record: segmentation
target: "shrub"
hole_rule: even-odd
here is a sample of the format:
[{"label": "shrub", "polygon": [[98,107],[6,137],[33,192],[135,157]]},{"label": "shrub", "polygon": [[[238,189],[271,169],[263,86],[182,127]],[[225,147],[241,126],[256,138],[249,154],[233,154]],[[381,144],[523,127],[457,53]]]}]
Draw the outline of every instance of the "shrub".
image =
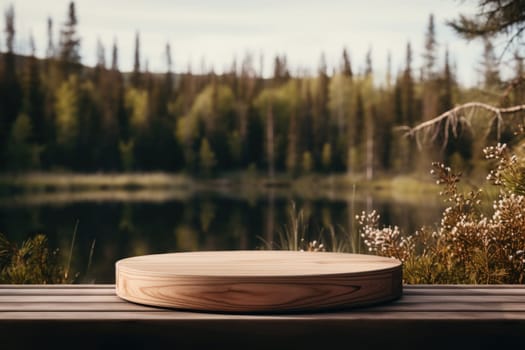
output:
[{"label": "shrub", "polygon": [[444,196],[449,205],[443,212],[441,221],[436,229],[423,228],[411,236],[403,236],[397,227],[378,227],[379,215],[375,212],[358,214],[357,219],[361,226],[360,232],[369,251],[380,255],[400,259],[404,264],[404,278],[406,283],[525,283],[525,174],[524,159],[510,153],[505,145],[499,143],[497,146],[484,148],[485,158],[497,164],[487,176],[487,181],[500,188],[497,198],[492,201],[491,213],[484,213],[484,202],[487,198],[480,189],[465,194],[460,192],[457,185],[461,176],[442,164],[434,163],[431,173],[444,188],[440,194]]}]

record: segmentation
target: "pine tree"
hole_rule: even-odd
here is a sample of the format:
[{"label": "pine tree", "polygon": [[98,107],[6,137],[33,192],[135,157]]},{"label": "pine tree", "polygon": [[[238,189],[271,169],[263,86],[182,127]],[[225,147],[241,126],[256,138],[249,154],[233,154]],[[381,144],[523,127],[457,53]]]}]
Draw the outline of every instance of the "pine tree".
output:
[{"label": "pine tree", "polygon": [[29,42],[30,42],[31,53],[24,68],[23,81],[23,89],[24,93],[23,106],[22,111],[30,118],[33,129],[33,135],[36,142],[43,144],[48,141],[46,137],[46,131],[47,127],[44,118],[44,95],[43,95],[40,69],[40,65],[35,55],[35,45],[33,36],[31,35]]},{"label": "pine tree", "polygon": [[390,90],[392,86],[392,56],[390,51],[388,51],[387,58],[387,67],[385,79],[386,85],[387,90]]},{"label": "pine tree", "polygon": [[216,161],[215,154],[211,148],[210,144],[206,138],[202,138],[199,151],[199,165],[201,172],[201,174],[207,177],[211,175],[212,171],[216,165]]},{"label": "pine tree", "polygon": [[22,95],[21,86],[17,72],[15,52],[14,53],[15,33],[15,15],[14,8],[11,4],[6,10],[4,15],[5,21],[6,47],[6,51],[3,55],[0,70],[0,168],[4,162],[2,159],[6,145],[7,135],[19,113],[22,103]]},{"label": "pine tree", "polygon": [[508,37],[508,43],[505,47],[503,53],[508,49],[509,45],[515,42],[518,47],[522,44],[523,36],[521,35],[525,29],[525,22],[524,18],[525,12],[525,3],[521,0],[478,0],[478,10],[476,14],[472,16],[461,15],[455,20],[449,22],[448,24],[458,33],[467,39],[494,37],[500,33]]},{"label": "pine tree", "polygon": [[131,82],[131,86],[135,88],[138,88],[142,86],[142,77],[140,65],[140,38],[139,33],[137,30],[135,37],[134,61],[133,68],[133,73],[132,71],[130,82]]},{"label": "pine tree", "polygon": [[267,105],[266,118],[266,151],[268,167],[268,176],[272,179],[275,175],[275,139],[274,118],[274,114],[273,109],[272,102],[271,99]]},{"label": "pine tree", "polygon": [[93,80],[95,85],[99,86],[104,84],[106,67],[105,48],[100,39],[98,37],[96,48],[96,62],[94,70],[94,76]]},{"label": "pine tree", "polygon": [[328,110],[329,86],[330,80],[328,76],[326,60],[324,53],[323,53],[320,58],[318,70],[318,76],[317,93],[314,100],[313,123],[313,156],[315,164],[321,164],[321,159],[322,148],[328,137],[330,120],[330,116]]},{"label": "pine tree", "polygon": [[32,135],[32,127],[30,118],[24,114],[20,114],[16,119],[12,126],[7,146],[7,157],[8,169],[16,171],[23,171],[38,167],[40,163],[40,148],[31,143]]},{"label": "pine tree", "polygon": [[105,49],[103,44],[99,37],[97,40],[97,43],[96,52],[97,58],[96,67],[101,67],[99,68],[105,69],[106,67],[106,60]]},{"label": "pine tree", "polygon": [[365,154],[362,147],[364,139],[363,134],[365,130],[365,107],[363,99],[363,95],[361,89],[359,88],[356,95],[355,107],[353,119],[353,125],[348,126],[352,134],[351,138],[352,142],[350,146],[348,154],[347,167],[349,173],[355,173],[361,170],[362,159],[361,155]]},{"label": "pine tree", "polygon": [[344,75],[350,78],[354,77],[353,76],[353,74],[350,61],[346,48],[342,50],[344,51],[343,52],[342,56],[343,60],[343,64],[342,71]]},{"label": "pine tree", "polygon": [[332,165],[332,148],[330,143],[326,142],[323,146],[321,159],[321,163],[324,171],[328,173],[331,169]]},{"label": "pine tree", "polygon": [[433,14],[430,14],[429,19],[427,30],[425,37],[425,41],[423,59],[423,71],[422,75],[424,80],[430,80],[435,78],[435,65],[437,57],[436,51],[437,49],[437,43],[435,35],[435,31],[434,18]]},{"label": "pine tree", "polygon": [[484,38],[484,48],[483,53],[482,68],[483,84],[486,89],[494,88],[498,88],[501,83],[498,64],[498,60],[496,57],[492,43],[489,38]]},{"label": "pine tree", "polygon": [[282,57],[278,56],[275,57],[274,62],[274,73],[273,78],[274,84],[281,84],[288,80],[290,76],[287,66],[287,61],[286,56],[283,55]]},{"label": "pine tree", "polygon": [[61,71],[63,79],[67,79],[70,74],[78,73],[81,67],[80,62],[80,39],[77,33],[77,28],[78,22],[76,14],[75,5],[73,1],[71,1],[68,8],[68,16],[60,32],[60,39],[59,56],[61,67]]},{"label": "pine tree", "polygon": [[56,92],[56,102],[55,106],[56,114],[55,122],[56,142],[58,149],[59,162],[63,165],[70,165],[73,158],[74,151],[78,140],[80,119],[79,100],[80,99],[78,78],[73,74],[68,80],[64,81]]},{"label": "pine tree", "polygon": [[402,117],[401,124],[413,126],[415,122],[415,86],[413,77],[412,72],[412,53],[411,44],[407,42],[406,53],[406,59],[405,68],[403,72],[401,87],[401,91],[402,99],[401,103]]},{"label": "pine tree", "polygon": [[165,47],[166,63],[167,68],[166,73],[165,81],[166,99],[170,99],[172,97],[174,80],[173,77],[173,65],[171,49],[170,43],[168,42]]},{"label": "pine tree", "polygon": [[114,39],[112,50],[112,54],[111,69],[113,71],[118,71],[118,48],[116,39]]},{"label": "pine tree", "polygon": [[372,50],[370,47],[366,54],[365,63],[365,77],[367,77],[367,78],[371,76],[373,72],[372,61]]},{"label": "pine tree", "polygon": [[[405,66],[403,70],[396,80],[396,85],[394,89],[394,109],[395,117],[394,124],[397,126],[413,126],[416,121],[416,104],[415,85],[412,73],[412,51],[410,41],[406,46]],[[392,160],[392,166],[397,172],[406,173],[412,171],[413,165],[414,153],[417,147],[411,138],[409,139],[398,133],[393,143]]]},{"label": "pine tree", "polygon": [[55,57],[56,52],[55,51],[55,46],[53,38],[53,21],[51,17],[48,17],[47,22],[47,33],[48,39],[46,51],[46,58],[49,59]]}]

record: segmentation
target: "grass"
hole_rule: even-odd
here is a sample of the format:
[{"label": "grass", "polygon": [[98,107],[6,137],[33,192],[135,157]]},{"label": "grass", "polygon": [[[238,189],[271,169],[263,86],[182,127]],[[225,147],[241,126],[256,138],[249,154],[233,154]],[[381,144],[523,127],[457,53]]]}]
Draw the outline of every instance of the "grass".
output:
[{"label": "grass", "polygon": [[32,172],[23,174],[11,175],[7,174],[0,176],[0,187],[11,187],[30,191],[61,190],[65,191],[72,190],[122,189],[151,188],[178,188],[191,186],[194,182],[187,176],[178,174],[156,173],[105,174],[56,173],[52,173]]}]

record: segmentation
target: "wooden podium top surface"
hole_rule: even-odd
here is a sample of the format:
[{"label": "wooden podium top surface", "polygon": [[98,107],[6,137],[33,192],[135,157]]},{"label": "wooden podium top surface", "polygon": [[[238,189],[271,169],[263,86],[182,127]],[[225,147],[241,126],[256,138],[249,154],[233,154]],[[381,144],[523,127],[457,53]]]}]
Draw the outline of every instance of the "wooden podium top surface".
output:
[{"label": "wooden podium top surface", "polygon": [[399,267],[401,263],[397,260],[370,255],[339,253],[311,252],[283,251],[208,251],[204,252],[175,253],[139,256],[120,260],[117,264],[120,271],[169,276],[260,277],[279,277],[318,276],[340,274],[352,274],[386,270]]}]

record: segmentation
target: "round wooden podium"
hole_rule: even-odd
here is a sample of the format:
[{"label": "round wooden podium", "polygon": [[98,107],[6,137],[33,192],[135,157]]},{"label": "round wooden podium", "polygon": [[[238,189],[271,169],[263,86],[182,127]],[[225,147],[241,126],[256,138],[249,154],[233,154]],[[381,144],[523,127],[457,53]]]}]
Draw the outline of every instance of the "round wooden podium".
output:
[{"label": "round wooden podium", "polygon": [[205,251],[138,256],[120,260],[116,264],[116,292],[119,297],[129,301],[147,305],[201,311],[247,313],[252,312],[302,312],[362,306],[396,299],[402,295],[402,266],[399,260],[369,255],[318,252],[274,251]]}]

